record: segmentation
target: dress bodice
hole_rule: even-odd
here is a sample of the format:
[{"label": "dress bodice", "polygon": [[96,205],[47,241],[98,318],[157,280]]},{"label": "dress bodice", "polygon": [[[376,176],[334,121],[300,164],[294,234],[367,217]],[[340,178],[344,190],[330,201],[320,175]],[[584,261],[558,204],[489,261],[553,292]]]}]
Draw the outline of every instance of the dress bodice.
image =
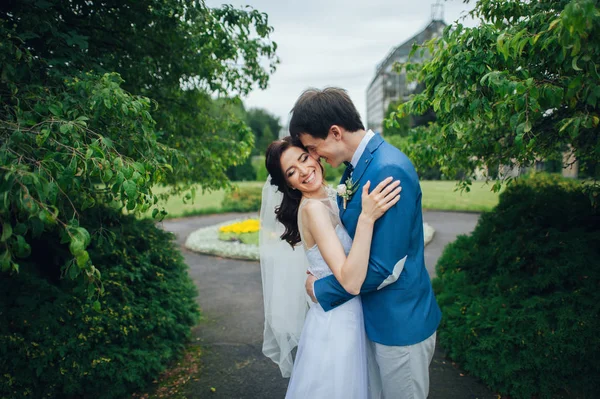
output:
[{"label": "dress bodice", "polygon": [[330,221],[334,227],[337,235],[344,249],[345,254],[348,255],[352,245],[352,240],[343,226],[339,217],[339,211],[333,190],[329,189],[327,198],[319,199],[304,199],[300,205],[298,216],[298,224],[304,250],[306,254],[309,265],[309,271],[317,278],[322,278],[332,274],[332,272],[323,257],[317,245],[316,244],[309,248],[306,247],[303,235],[302,223],[300,210],[304,205],[310,201],[318,201],[322,203],[328,208],[330,215]]}]

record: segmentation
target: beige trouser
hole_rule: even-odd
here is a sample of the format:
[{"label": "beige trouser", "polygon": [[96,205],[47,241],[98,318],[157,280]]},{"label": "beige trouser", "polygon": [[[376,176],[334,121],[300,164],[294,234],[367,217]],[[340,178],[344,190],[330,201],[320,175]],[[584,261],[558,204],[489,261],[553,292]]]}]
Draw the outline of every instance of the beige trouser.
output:
[{"label": "beige trouser", "polygon": [[429,367],[435,350],[436,332],[432,336],[417,344],[406,346],[388,346],[373,342],[369,340],[368,355],[369,369],[369,399],[426,399],[429,392]]}]

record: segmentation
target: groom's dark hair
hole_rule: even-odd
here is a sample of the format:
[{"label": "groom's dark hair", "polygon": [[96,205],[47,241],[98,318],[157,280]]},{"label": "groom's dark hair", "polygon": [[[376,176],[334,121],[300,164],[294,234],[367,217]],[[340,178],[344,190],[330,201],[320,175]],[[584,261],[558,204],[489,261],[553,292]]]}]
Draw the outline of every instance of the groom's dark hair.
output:
[{"label": "groom's dark hair", "polygon": [[340,126],[351,133],[360,130],[364,130],[364,126],[361,121],[359,113],[345,90],[340,88],[332,87],[321,90],[312,88],[303,92],[296,102],[292,110],[292,115],[289,126],[290,135],[293,139],[297,140],[301,134],[309,134],[316,138],[326,139],[331,126],[336,125]]}]

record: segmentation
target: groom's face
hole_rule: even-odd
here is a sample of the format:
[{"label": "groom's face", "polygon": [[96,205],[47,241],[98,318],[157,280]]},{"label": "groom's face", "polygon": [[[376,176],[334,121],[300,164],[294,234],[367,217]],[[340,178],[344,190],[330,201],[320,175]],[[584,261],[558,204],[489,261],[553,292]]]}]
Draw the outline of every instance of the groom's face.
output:
[{"label": "groom's face", "polygon": [[332,167],[337,168],[344,160],[340,150],[340,145],[339,140],[336,140],[335,136],[330,132],[326,139],[317,138],[308,134],[300,134],[299,139],[312,157],[318,160],[322,158],[325,162],[329,163]]}]

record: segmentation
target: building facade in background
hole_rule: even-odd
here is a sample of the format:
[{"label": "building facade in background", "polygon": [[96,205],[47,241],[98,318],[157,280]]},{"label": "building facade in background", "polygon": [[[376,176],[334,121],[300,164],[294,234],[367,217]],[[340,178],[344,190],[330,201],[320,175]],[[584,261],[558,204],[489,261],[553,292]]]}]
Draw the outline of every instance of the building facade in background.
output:
[{"label": "building facade in background", "polygon": [[[421,44],[433,38],[441,36],[446,25],[441,18],[436,18],[434,13],[432,21],[420,32],[408,40],[393,49],[385,58],[382,62],[377,65],[375,76],[368,87],[366,99],[367,103],[367,116],[366,127],[378,133],[382,133],[383,123],[387,109],[390,103],[398,100],[406,101],[410,95],[417,91],[417,82],[407,82],[406,75],[404,72],[398,73],[393,70],[394,64],[398,62],[402,63],[407,61],[410,52],[414,43]],[[421,58],[417,52],[411,60],[415,62],[420,62]],[[429,56],[427,50],[423,55],[424,58]]]}]

